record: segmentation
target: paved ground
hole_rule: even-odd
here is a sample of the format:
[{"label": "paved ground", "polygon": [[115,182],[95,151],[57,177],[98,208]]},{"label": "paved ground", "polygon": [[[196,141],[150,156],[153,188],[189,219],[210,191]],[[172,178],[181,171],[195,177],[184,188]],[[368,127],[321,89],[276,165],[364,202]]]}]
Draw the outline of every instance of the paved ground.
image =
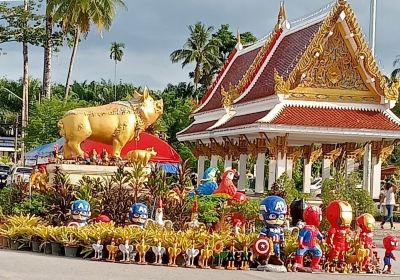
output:
[{"label": "paved ground", "polygon": [[[192,269],[148,266],[115,264],[103,262],[96,262],[88,261],[76,258],[72,259],[63,257],[58,257],[29,252],[21,252],[6,250],[0,250],[0,280],[52,280],[56,279],[71,280],[81,279],[90,280],[114,279],[152,280],[160,279],[165,280],[202,280],[206,279],[219,280],[240,280],[263,279],[270,280],[290,279],[296,276],[296,280],[316,280],[321,278],[322,274],[292,273],[274,273],[251,271],[247,272],[239,271],[227,271]],[[325,280],[344,278],[349,279],[355,279],[377,277],[376,275],[365,275],[323,274]],[[394,271],[400,272],[400,260],[394,263]],[[389,277],[395,279],[400,279],[398,275],[386,275],[378,277]],[[400,259],[400,252],[397,250],[396,254]],[[379,248],[379,255],[384,252]]]}]

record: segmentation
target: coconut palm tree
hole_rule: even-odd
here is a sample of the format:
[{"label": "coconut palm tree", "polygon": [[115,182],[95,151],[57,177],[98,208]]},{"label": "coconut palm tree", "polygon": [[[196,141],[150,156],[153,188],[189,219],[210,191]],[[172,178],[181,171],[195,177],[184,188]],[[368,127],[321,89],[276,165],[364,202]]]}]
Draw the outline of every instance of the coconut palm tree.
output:
[{"label": "coconut palm tree", "polygon": [[126,7],[123,0],[49,0],[47,7],[47,15],[53,15],[54,22],[61,22],[61,26],[64,31],[73,31],[74,35],[73,45],[65,89],[64,99],[68,99],[72,71],[76,55],[77,48],[82,34],[87,34],[90,30],[91,23],[92,24],[96,25],[99,32],[101,33],[103,29],[109,30],[109,29],[116,14],[116,10],[117,6]]},{"label": "coconut palm tree", "polygon": [[173,63],[176,63],[182,61],[182,68],[191,63],[195,63],[195,67],[193,75],[195,87],[197,91],[198,84],[202,77],[203,76],[209,74],[214,67],[213,66],[221,63],[219,56],[219,48],[222,43],[218,40],[212,38],[213,26],[207,27],[199,21],[193,26],[189,26],[190,35],[182,49],[176,50],[170,54],[170,58]]},{"label": "coconut palm tree", "polygon": [[116,86],[117,68],[117,64],[118,60],[120,63],[124,54],[123,49],[125,48],[125,44],[123,43],[112,42],[111,44],[110,51],[110,59],[114,60],[115,65],[114,66],[114,94],[115,100],[117,99],[116,92]]}]

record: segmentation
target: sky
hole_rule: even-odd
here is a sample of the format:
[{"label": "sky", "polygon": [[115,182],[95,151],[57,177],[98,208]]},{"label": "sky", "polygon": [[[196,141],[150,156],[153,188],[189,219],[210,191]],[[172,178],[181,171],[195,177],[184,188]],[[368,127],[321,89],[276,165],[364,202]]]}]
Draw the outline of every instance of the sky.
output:
[{"label": "sky", "polygon": [[[183,81],[189,81],[188,74],[194,67],[189,65],[183,69],[180,64],[172,64],[168,58],[171,52],[182,47],[189,34],[188,26],[200,21],[208,26],[214,26],[216,30],[222,24],[229,24],[235,35],[237,27],[242,32],[251,31],[258,39],[268,35],[275,24],[279,7],[279,0],[143,0],[125,0],[128,9],[119,9],[116,18],[110,31],[104,31],[101,37],[94,26],[86,39],[82,41],[78,48],[76,63],[74,67],[72,78],[77,81],[109,79],[114,80],[114,63],[109,57],[110,44],[115,41],[125,43],[125,54],[122,62],[118,64],[118,80],[131,83],[140,86],[148,86],[152,89],[162,89],[169,83],[174,84]],[[400,54],[400,38],[399,34],[400,18],[400,0],[378,0],[377,19],[376,57],[384,73],[390,73],[393,68],[392,63],[396,56]],[[22,46],[14,43],[5,43],[0,46],[7,55],[0,55],[0,77],[6,77],[12,79],[19,79],[22,75]],[[289,21],[297,19],[308,15],[332,2],[325,0],[285,0],[286,10]],[[60,52],[55,54],[53,58],[53,81],[64,83],[66,78],[70,53],[69,47],[63,47]],[[349,0],[362,27],[363,31],[368,41],[370,0]],[[29,47],[30,75],[41,80],[43,68],[43,49],[35,47]]]}]

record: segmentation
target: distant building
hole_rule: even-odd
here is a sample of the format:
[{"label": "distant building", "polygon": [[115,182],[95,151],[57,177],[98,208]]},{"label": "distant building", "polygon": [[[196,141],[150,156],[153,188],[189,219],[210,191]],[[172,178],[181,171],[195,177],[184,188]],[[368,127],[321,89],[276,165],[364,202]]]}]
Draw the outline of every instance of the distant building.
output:
[{"label": "distant building", "polygon": [[0,157],[6,156],[9,157],[13,157],[13,156],[15,152],[15,135],[14,124],[6,123],[0,123]]}]

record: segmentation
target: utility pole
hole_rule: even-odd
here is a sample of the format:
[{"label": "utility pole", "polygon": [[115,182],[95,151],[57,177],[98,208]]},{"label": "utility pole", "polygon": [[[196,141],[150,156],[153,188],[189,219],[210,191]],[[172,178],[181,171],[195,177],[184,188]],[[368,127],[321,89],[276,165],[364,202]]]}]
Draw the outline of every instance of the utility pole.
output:
[{"label": "utility pole", "polygon": [[19,118],[19,114],[17,113],[16,115],[14,131],[15,135],[14,144],[14,151],[15,149],[14,156],[14,161],[15,165],[17,163],[18,155],[18,132]]},{"label": "utility pole", "polygon": [[369,45],[373,55],[375,55],[375,51],[376,35],[376,14],[377,4],[377,0],[370,0],[370,16],[369,35]]},{"label": "utility pole", "polygon": [[[28,59],[28,44],[26,31],[28,23],[28,19],[24,19],[24,27],[22,44],[23,46],[23,93],[22,116],[21,147],[21,162],[24,167],[25,163],[25,130],[27,125],[28,117],[28,111],[29,101],[28,97],[29,89],[29,82]],[[24,0],[24,11],[27,12],[28,10],[28,0]]]}]

